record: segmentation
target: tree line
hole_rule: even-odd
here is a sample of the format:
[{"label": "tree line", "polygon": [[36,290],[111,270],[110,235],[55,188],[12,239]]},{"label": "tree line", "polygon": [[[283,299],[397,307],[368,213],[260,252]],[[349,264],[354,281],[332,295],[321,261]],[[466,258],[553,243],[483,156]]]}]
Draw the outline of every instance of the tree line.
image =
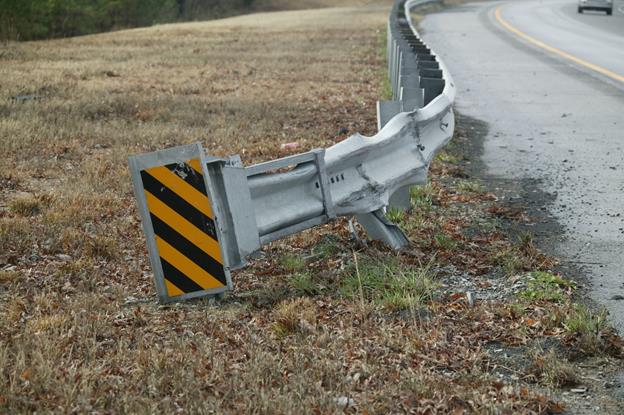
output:
[{"label": "tree line", "polygon": [[254,0],[0,0],[0,37],[5,40],[32,40],[75,36],[126,28],[147,26],[159,23],[217,18],[241,12],[250,9]]}]

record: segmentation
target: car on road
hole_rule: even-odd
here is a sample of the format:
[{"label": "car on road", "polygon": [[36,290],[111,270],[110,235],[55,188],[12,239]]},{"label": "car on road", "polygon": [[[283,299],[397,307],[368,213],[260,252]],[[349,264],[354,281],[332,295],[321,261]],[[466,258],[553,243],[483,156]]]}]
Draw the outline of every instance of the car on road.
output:
[{"label": "car on road", "polygon": [[578,0],[578,13],[582,13],[586,10],[592,10],[605,11],[607,15],[612,15],[613,7],[613,0]]}]

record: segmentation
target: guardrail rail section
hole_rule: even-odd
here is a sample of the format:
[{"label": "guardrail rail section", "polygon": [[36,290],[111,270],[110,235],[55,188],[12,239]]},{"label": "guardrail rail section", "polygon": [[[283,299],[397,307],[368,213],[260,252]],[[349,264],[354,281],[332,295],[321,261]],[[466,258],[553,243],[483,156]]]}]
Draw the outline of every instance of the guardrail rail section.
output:
[{"label": "guardrail rail section", "polygon": [[388,24],[388,69],[392,90],[392,100],[378,102],[377,108],[379,133],[371,137],[355,134],[333,146],[245,167],[238,156],[219,158],[207,156],[199,143],[130,157],[129,162],[158,294],[162,302],[217,295],[232,289],[230,271],[244,266],[246,257],[267,243],[327,222],[339,216],[355,216],[371,238],[382,241],[397,250],[409,243],[403,232],[384,215],[388,206],[409,210],[409,186],[425,183],[429,166],[436,152],[451,139],[454,128],[453,103],[456,89],[445,65],[419,37],[410,15],[410,10],[433,0],[400,0],[394,4]]}]

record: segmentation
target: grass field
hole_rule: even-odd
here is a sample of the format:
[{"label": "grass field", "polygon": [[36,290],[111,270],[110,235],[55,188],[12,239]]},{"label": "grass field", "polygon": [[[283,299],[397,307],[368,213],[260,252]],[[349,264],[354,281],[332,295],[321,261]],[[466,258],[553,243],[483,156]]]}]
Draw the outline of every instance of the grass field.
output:
[{"label": "grass field", "polygon": [[[247,15],[217,21],[169,25],[62,40],[4,45],[0,48],[0,292],[0,412],[123,413],[454,413],[547,413],[561,410],[561,388],[588,382],[597,370],[607,374],[619,367],[620,343],[601,314],[572,303],[573,284],[550,272],[555,262],[537,250],[528,235],[516,241],[501,230],[500,218],[526,219],[497,205],[492,194],[462,174],[461,153],[450,147],[434,163],[431,184],[413,190],[414,214],[393,213],[414,244],[400,255],[376,244],[356,245],[342,220],[267,246],[249,267],[233,274],[236,291],[219,304],[204,301],[158,306],[126,163],[129,155],[200,141],[212,156],[240,154],[246,164],[335,143],[356,132],[375,134],[375,102],[383,95],[384,37],[389,5],[364,6]],[[470,306],[456,280],[488,292],[490,286],[518,287],[518,292],[499,290]],[[607,413],[617,413],[617,400],[595,385],[595,403]],[[522,357],[500,363],[502,350]],[[281,143],[298,142],[297,149],[281,150]],[[467,139],[461,127],[456,140]]]}]

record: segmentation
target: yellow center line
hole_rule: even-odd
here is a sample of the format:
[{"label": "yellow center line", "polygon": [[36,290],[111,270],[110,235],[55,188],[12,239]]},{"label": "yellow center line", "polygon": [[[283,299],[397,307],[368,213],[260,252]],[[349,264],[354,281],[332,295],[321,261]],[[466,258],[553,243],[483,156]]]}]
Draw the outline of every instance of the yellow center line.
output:
[{"label": "yellow center line", "polygon": [[620,82],[624,82],[624,76],[618,74],[607,69],[589,62],[563,51],[538,40],[517,29],[502,18],[501,11],[502,6],[500,6],[496,9],[495,14],[496,20],[506,29],[521,38],[532,44],[587,68]]}]

